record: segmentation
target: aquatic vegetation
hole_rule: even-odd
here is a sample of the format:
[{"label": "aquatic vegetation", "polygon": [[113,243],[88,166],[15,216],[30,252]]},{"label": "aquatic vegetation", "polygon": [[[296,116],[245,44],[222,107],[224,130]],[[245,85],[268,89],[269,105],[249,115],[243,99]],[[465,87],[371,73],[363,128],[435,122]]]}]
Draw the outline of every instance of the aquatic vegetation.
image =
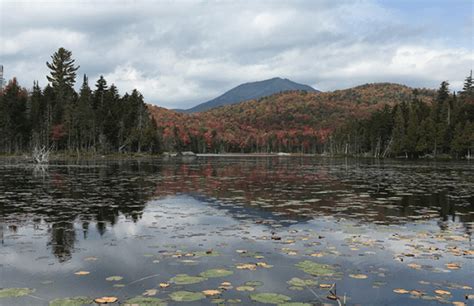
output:
[{"label": "aquatic vegetation", "polygon": [[137,297],[129,299],[124,302],[124,306],[167,306],[167,303],[161,299],[153,297],[147,297],[137,296]]},{"label": "aquatic vegetation", "polygon": [[233,274],[233,271],[228,270],[224,269],[210,269],[198,274],[202,277],[206,278],[210,278],[225,277]]},{"label": "aquatic vegetation", "polygon": [[276,293],[254,293],[256,294],[251,294],[250,297],[253,301],[270,304],[281,304],[285,302],[287,302],[291,300],[291,298],[285,295],[280,294]]},{"label": "aquatic vegetation", "polygon": [[249,286],[239,286],[235,288],[238,291],[254,291],[255,289],[255,287]]},{"label": "aquatic vegetation", "polygon": [[170,279],[170,282],[174,283],[178,285],[183,285],[199,283],[204,281],[208,279],[207,278],[198,276],[192,276],[185,274],[179,274],[174,277]]},{"label": "aquatic vegetation", "polygon": [[123,277],[119,276],[109,276],[111,277],[107,277],[106,280],[109,281],[119,281],[123,279]]},{"label": "aquatic vegetation", "polygon": [[31,294],[32,293],[36,290],[35,289],[25,288],[2,288],[4,289],[0,289],[0,298],[19,297]]},{"label": "aquatic vegetation", "polygon": [[302,279],[295,277],[286,282],[290,285],[298,287],[312,286],[317,285],[318,282],[314,280],[310,279]]},{"label": "aquatic vegetation", "polygon": [[220,290],[210,289],[206,290],[203,290],[202,293],[207,296],[211,296],[218,295],[222,293]]},{"label": "aquatic vegetation", "polygon": [[296,264],[296,268],[297,267],[304,272],[314,276],[329,276],[334,274],[335,272],[334,268],[330,265],[322,264],[307,260],[305,260]]},{"label": "aquatic vegetation", "polygon": [[77,296],[79,297],[75,297],[65,298],[55,299],[49,302],[49,306],[81,306],[85,304],[92,304],[94,299],[87,297]]},{"label": "aquatic vegetation", "polygon": [[103,297],[97,298],[93,301],[98,304],[103,304],[114,303],[118,301],[118,299],[117,297],[109,296],[105,296]]},{"label": "aquatic vegetation", "polygon": [[200,292],[182,291],[178,291],[174,292],[169,295],[170,297],[173,301],[182,302],[188,302],[197,301],[205,298],[204,294]]}]

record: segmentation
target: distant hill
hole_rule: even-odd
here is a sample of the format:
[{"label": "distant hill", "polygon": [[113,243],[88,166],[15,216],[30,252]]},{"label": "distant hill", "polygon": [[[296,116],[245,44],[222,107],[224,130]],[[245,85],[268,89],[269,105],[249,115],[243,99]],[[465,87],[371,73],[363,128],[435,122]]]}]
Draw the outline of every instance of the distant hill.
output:
[{"label": "distant hill", "polygon": [[[309,92],[295,91],[280,93],[258,99],[211,109],[203,112],[187,114],[149,105],[149,109],[163,135],[164,146],[170,151],[172,146],[197,152],[257,152],[261,151],[312,152],[319,146],[325,143],[329,136],[339,127],[350,120],[369,117],[372,112],[382,109],[385,105],[392,106],[403,101],[409,102],[413,100],[413,88],[402,85],[389,83],[364,84],[353,88],[328,92]],[[433,101],[436,91],[428,89],[418,89],[418,98],[429,104]]]},{"label": "distant hill", "polygon": [[245,83],[233,88],[216,98],[198,105],[189,109],[183,110],[177,110],[175,111],[190,113],[206,111],[213,108],[221,106],[234,104],[249,100],[262,98],[277,93],[292,91],[318,92],[317,90],[307,85],[297,83],[287,79],[277,77],[270,79],[261,81]]}]

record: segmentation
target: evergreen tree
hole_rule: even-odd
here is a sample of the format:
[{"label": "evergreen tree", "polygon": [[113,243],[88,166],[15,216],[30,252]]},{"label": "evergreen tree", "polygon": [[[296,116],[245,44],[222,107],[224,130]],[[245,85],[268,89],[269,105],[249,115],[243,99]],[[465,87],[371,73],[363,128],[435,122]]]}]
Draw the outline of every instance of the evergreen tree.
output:
[{"label": "evergreen tree", "polygon": [[75,61],[72,57],[72,52],[65,49],[61,47],[51,56],[52,60],[52,63],[47,62],[46,65],[51,70],[50,74],[47,78],[54,88],[72,88],[75,82],[76,72],[79,68],[79,66],[75,66]]}]

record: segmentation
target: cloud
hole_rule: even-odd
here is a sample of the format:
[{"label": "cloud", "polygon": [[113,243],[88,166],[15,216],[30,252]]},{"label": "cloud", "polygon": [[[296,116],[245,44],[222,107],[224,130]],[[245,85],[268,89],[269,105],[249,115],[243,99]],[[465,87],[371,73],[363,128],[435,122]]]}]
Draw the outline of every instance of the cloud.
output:
[{"label": "cloud", "polygon": [[[370,82],[396,81],[413,86],[436,87],[442,80],[449,79],[454,89],[459,89],[474,61],[471,42],[463,36],[470,31],[462,30],[457,44],[453,42],[454,25],[464,30],[466,22],[474,20],[466,3],[466,10],[451,18],[446,28],[441,20],[438,27],[433,25],[432,16],[420,11],[385,6],[375,1],[240,1],[141,1],[138,6],[135,1],[23,1],[0,0],[0,57],[7,77],[17,76],[22,84],[29,87],[37,79],[45,86],[47,70],[45,63],[58,47],[63,46],[71,50],[81,68],[79,73],[87,73],[92,81],[103,74],[109,83],[115,83],[123,92],[138,88],[149,102],[172,108],[184,108],[209,99],[241,83],[279,76],[309,84],[321,90],[333,90]],[[419,13],[416,18],[407,18],[408,10],[410,14]]]}]

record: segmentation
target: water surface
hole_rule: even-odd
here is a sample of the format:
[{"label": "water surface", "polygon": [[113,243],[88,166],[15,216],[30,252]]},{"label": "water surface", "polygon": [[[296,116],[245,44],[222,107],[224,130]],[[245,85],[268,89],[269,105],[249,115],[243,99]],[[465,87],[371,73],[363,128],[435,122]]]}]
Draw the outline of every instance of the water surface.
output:
[{"label": "water surface", "polygon": [[[120,303],[146,293],[171,305],[187,304],[170,298],[177,291],[199,292],[215,288],[223,293],[189,303],[197,305],[216,303],[240,305],[261,304],[250,298],[264,292],[282,294],[294,302],[338,304],[327,298],[330,293],[326,285],[336,284],[337,296],[346,296],[348,305],[411,305],[447,303],[462,301],[469,305],[466,295],[474,294],[474,273],[472,235],[474,227],[474,165],[466,162],[410,162],[282,157],[210,157],[191,160],[165,160],[56,162],[44,168],[18,162],[0,161],[0,233],[2,240],[0,251],[0,288],[31,288],[28,296],[0,298],[0,305],[47,305],[55,299],[83,296],[93,299],[104,296],[117,297]],[[299,268],[309,261],[330,270],[308,273]],[[192,275],[195,283],[182,285],[176,276],[180,274]],[[210,269],[223,269],[225,276],[211,277],[202,273]],[[294,278],[309,280],[308,285],[295,284]],[[162,289],[159,283],[166,283],[170,286]]]}]

